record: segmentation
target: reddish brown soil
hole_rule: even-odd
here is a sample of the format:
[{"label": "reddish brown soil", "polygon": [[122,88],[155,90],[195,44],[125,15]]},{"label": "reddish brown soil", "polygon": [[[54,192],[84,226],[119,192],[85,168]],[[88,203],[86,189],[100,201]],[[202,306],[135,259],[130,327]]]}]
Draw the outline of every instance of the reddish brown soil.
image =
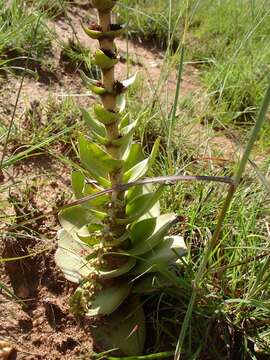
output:
[{"label": "reddish brown soil", "polygon": [[[68,310],[68,297],[70,290],[67,283],[55,268],[53,262],[53,251],[46,251],[46,252],[31,259],[18,262],[9,263],[6,267],[6,274],[13,280],[12,283],[18,295],[25,299],[25,308],[13,301],[8,301],[2,296],[0,297],[1,305],[0,337],[8,341],[16,351],[16,359],[52,359],[73,359],[80,354],[91,354],[92,346],[92,342],[90,334],[87,328],[77,322]],[[13,244],[17,253],[18,244]],[[0,280],[9,280],[4,277]],[[10,251],[7,253],[11,254],[14,252]]]},{"label": "reddish brown soil", "polygon": [[[11,227],[2,232],[3,236],[0,241],[0,248],[3,258],[10,258],[33,255],[22,260],[6,262],[5,266],[0,263],[0,282],[6,284],[19,297],[24,301],[24,306],[9,299],[4,292],[0,293],[0,340],[7,340],[16,351],[9,359],[75,359],[78,354],[90,354],[92,350],[92,342],[89,328],[80,323],[69,313],[68,298],[73,289],[55,266],[54,261],[55,237],[58,225],[55,215],[27,222],[26,226],[19,226],[12,231]],[[8,199],[11,205],[9,211],[17,216],[17,221],[12,222],[13,227],[22,220],[31,220],[60,205],[65,201],[62,195],[65,188],[70,185],[67,175],[67,170],[51,159],[40,159],[36,162],[26,162],[13,169],[13,175],[16,174],[16,178],[23,179],[25,183],[12,190]],[[47,180],[57,177],[57,181]],[[39,179],[43,173],[43,181]]]}]

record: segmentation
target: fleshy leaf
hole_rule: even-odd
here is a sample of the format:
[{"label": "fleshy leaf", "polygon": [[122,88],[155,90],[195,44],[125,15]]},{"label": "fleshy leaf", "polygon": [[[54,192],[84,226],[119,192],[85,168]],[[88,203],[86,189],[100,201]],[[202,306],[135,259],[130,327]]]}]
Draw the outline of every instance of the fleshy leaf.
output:
[{"label": "fleshy leaf", "polygon": [[102,69],[107,70],[111,68],[118,63],[119,60],[116,56],[115,58],[113,57],[108,56],[105,52],[102,51],[102,49],[97,49],[95,53],[95,61],[96,65],[100,67]]},{"label": "fleshy leaf", "polygon": [[[108,141],[106,138],[106,134],[105,129],[104,125],[92,118],[92,117],[88,112],[84,110],[83,113],[83,118],[86,123],[90,129],[91,131],[91,135],[96,139],[98,143],[102,145],[106,145]],[[99,126],[103,126],[104,128],[99,128]],[[104,129],[104,133],[103,135],[103,131]]]},{"label": "fleshy leaf", "polygon": [[126,284],[119,284],[114,287],[106,288],[97,293],[92,303],[91,308],[87,311],[86,316],[91,316],[89,317],[100,315],[109,315],[115,311],[121,304],[125,300],[129,293],[130,286]]},{"label": "fleshy leaf", "polygon": [[[88,195],[93,195],[103,189],[97,188],[92,184],[88,184],[84,175],[81,171],[73,171],[72,174],[72,186],[76,199],[80,199]],[[94,199],[88,201],[81,204],[81,206],[85,207],[99,211],[102,211],[104,206],[108,203],[109,199],[108,195],[104,193],[104,195],[98,197]]]},{"label": "fleshy leaf", "polygon": [[93,79],[89,78],[82,70],[79,71],[82,79],[86,87],[92,91],[94,93],[101,96],[106,94],[109,91],[105,89],[100,82],[100,81]]},{"label": "fleshy leaf", "polygon": [[138,119],[134,121],[130,124],[129,124],[121,129],[121,132],[123,136],[125,136],[129,134],[133,134],[136,129],[136,128],[138,124]]},{"label": "fleshy leaf", "polygon": [[125,88],[127,89],[129,87],[134,83],[136,79],[137,74],[136,72],[133,76],[125,80],[121,81],[121,82],[124,87]]},{"label": "fleshy leaf", "polygon": [[113,158],[100,147],[94,143],[88,140],[84,137],[80,135],[79,142],[80,158],[82,162],[86,168],[94,178],[98,180],[104,186],[109,186],[110,182],[107,179],[109,172],[119,169],[122,165],[123,161],[119,160]]},{"label": "fleshy leaf", "polygon": [[109,142],[108,141],[105,137],[102,137],[93,131],[92,130],[92,134],[93,136],[100,145],[105,145]]},{"label": "fleshy leaf", "polygon": [[[85,225],[85,226],[78,230],[77,233],[77,237],[84,243],[88,246],[92,246],[98,243],[99,241],[100,240],[96,238],[94,233],[92,229],[91,233],[89,230],[89,226]],[[101,230],[103,226],[101,224],[99,225],[97,224],[95,228],[97,228],[94,230]]]},{"label": "fleshy leaf", "polygon": [[119,124],[119,128],[122,132],[122,129],[128,126],[129,124],[130,126],[129,115],[128,113],[124,115],[121,120]]},{"label": "fleshy leaf", "polygon": [[95,105],[94,109],[96,116],[99,121],[105,125],[109,125],[119,120],[119,114],[118,112],[114,112],[106,109],[101,105],[97,104],[99,105]]},{"label": "fleshy leaf", "polygon": [[150,209],[152,208],[152,207],[158,200],[164,190],[164,186],[161,186],[154,192],[140,195],[136,197],[130,202],[127,204],[126,208],[126,212],[127,216],[134,217],[139,217],[141,216]]},{"label": "fleshy leaf", "polygon": [[119,223],[123,224],[132,222],[136,220],[146,214],[155,204],[159,199],[161,195],[164,190],[164,186],[161,186],[154,192],[140,195],[136,197],[131,201],[127,203],[126,210],[127,219],[117,219],[117,223]]},{"label": "fleshy leaf", "polygon": [[[111,38],[113,38],[121,36],[125,31],[127,27],[127,24],[122,24],[124,25],[118,25],[119,27],[118,29],[112,30],[112,29],[104,33],[104,36]],[[110,26],[114,25],[116,24],[113,24]]]},{"label": "fleshy leaf", "polygon": [[[88,207],[93,208],[97,210],[101,210],[101,212],[103,208],[109,201],[109,195],[107,194],[105,194],[83,203],[82,205]],[[100,191],[102,189],[97,189],[96,187],[91,184],[87,184],[87,182],[84,187],[83,194],[83,196],[93,195]]]},{"label": "fleshy leaf", "polygon": [[145,159],[145,157],[144,157],[141,145],[137,143],[132,144],[132,145],[126,158],[125,157],[124,170],[126,171],[130,169]]},{"label": "fleshy leaf", "polygon": [[124,95],[118,95],[116,99],[117,106],[119,113],[121,113],[125,110],[126,104],[126,100]]},{"label": "fleshy leaf", "polygon": [[[63,272],[66,279],[77,284],[89,275],[93,269],[89,265],[83,258],[83,254],[87,254],[89,249],[85,244],[81,242],[74,239],[71,234],[62,229],[58,232],[58,247],[55,254],[55,262],[60,268]],[[81,254],[82,256],[77,255]]]},{"label": "fleshy leaf", "polygon": [[[147,194],[153,192],[153,187],[150,183],[145,185],[138,185],[133,187],[126,192],[126,203],[130,202],[138,196],[140,195]],[[159,201],[156,201],[154,205],[143,215],[141,219],[145,219],[151,217],[156,217],[160,216],[160,206]]]},{"label": "fleshy leaf", "polygon": [[150,167],[149,165],[150,163],[150,158],[147,158],[142,161],[129,170],[124,174],[124,182],[132,182],[137,180],[145,175],[148,171]]},{"label": "fleshy leaf", "polygon": [[90,38],[95,39],[100,39],[98,38],[102,37],[103,33],[102,31],[94,30],[89,27],[85,26],[82,22],[81,25],[84,31]]},{"label": "fleshy leaf", "polygon": [[146,239],[150,237],[154,232],[156,227],[157,219],[155,218],[150,218],[148,219],[144,219],[137,222],[131,226],[130,233],[130,238],[131,240],[133,245],[135,245],[140,242],[146,241]]},{"label": "fleshy leaf", "polygon": [[166,236],[162,242],[161,242],[153,249],[148,253],[144,255],[144,260],[139,261],[136,266],[131,272],[136,275],[143,273],[147,271],[154,272],[158,270],[158,266],[167,266],[185,255],[187,250],[184,240],[181,236]]},{"label": "fleshy leaf", "polygon": [[[76,205],[76,206],[69,207],[60,211],[59,216],[59,220],[62,227],[74,237],[76,238],[76,234],[79,229],[88,224],[94,223],[99,224],[100,224],[100,220],[102,219],[101,213],[94,212],[87,208],[80,205]],[[100,219],[96,217],[100,215]]]},{"label": "fleshy leaf", "polygon": [[145,318],[142,306],[135,297],[124,304],[113,314],[106,319],[106,323],[104,325],[100,324],[96,327],[91,329],[95,341],[103,351],[117,348],[118,350],[117,355],[136,356],[143,353],[146,335]]},{"label": "fleshy leaf", "polygon": [[99,271],[99,274],[102,279],[111,279],[122,275],[126,273],[132,269],[135,265],[136,263],[136,259],[134,258],[128,258],[127,262],[123,265],[113,270],[107,271]]},{"label": "fleshy leaf", "polygon": [[[146,239],[143,233],[139,234],[138,231],[141,222],[136,223],[136,228],[138,236],[135,240],[134,234],[134,230],[133,233],[134,245],[132,249],[127,252],[130,256],[138,256],[146,253],[150,251],[159,244],[170,229],[177,221],[177,216],[174,214],[164,214],[155,219],[155,227],[152,234]],[[145,219],[141,221],[146,221]],[[132,228],[131,231],[132,234]]]},{"label": "fleshy leaf", "polygon": [[77,199],[82,197],[84,185],[85,183],[85,178],[81,171],[73,171],[71,177],[71,182],[73,191]]},{"label": "fleshy leaf", "polygon": [[137,123],[137,121],[134,121],[133,123],[129,125],[122,129],[121,134],[122,132],[122,136],[118,139],[112,141],[111,143],[114,145],[119,147],[120,149],[120,154],[123,155],[131,143],[133,136],[134,133],[136,129]]},{"label": "fleshy leaf", "polygon": [[91,131],[93,131],[100,136],[104,138],[106,135],[106,131],[104,125],[98,122],[94,119],[92,117],[89,113],[89,112],[82,108],[81,108],[83,119]]},{"label": "fleshy leaf", "polygon": [[127,203],[132,201],[135,197],[140,196],[138,195],[148,194],[152,192],[153,192],[153,187],[151,184],[147,184],[145,185],[137,185],[130,188],[126,193],[126,201]]},{"label": "fleshy leaf", "polygon": [[99,39],[103,37],[110,38],[114,38],[122,35],[126,29],[127,25],[128,24],[121,25],[115,24],[111,24],[111,30],[105,32],[98,30],[93,29],[90,27],[85,26],[82,22],[81,25],[84,31],[90,38],[95,39]]},{"label": "fleshy leaf", "polygon": [[153,147],[150,155],[149,158],[145,159],[142,161],[138,163],[130,169],[124,174],[124,182],[130,182],[135,181],[144,176],[148,172],[152,165],[155,160],[157,153],[159,145],[159,139],[157,139]]}]

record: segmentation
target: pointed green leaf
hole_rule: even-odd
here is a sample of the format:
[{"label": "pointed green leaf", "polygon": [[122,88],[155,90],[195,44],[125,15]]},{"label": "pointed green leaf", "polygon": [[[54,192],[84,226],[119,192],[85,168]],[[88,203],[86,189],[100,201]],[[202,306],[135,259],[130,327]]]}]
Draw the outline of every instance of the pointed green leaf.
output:
[{"label": "pointed green leaf", "polygon": [[134,267],[136,263],[136,259],[134,258],[128,258],[127,262],[121,266],[113,270],[107,271],[99,271],[99,274],[102,279],[110,279],[118,277],[128,272]]},{"label": "pointed green leaf", "polygon": [[147,218],[149,219],[144,219],[137,222],[131,226],[130,231],[130,238],[132,242],[133,246],[144,241],[150,237],[154,232],[156,227],[157,219],[155,218]]},{"label": "pointed green leaf", "polygon": [[83,71],[79,70],[81,77],[86,87],[92,91],[94,93],[101,96],[106,94],[108,91],[108,90],[104,88],[100,81],[93,79],[89,78]]},{"label": "pointed green leaf", "polygon": [[[147,194],[153,192],[153,187],[151,184],[147,184],[145,185],[141,185],[135,186],[129,189],[126,193],[125,199],[126,197],[126,203],[128,203],[132,201],[136,197],[140,195]],[[158,200],[147,212],[141,219],[143,218],[145,219],[151,217],[158,217],[160,214],[160,205]]]},{"label": "pointed green leaf", "polygon": [[136,197],[131,201],[127,203],[126,210],[127,219],[117,219],[117,223],[122,224],[127,224],[132,222],[147,214],[147,213],[155,204],[159,199],[161,195],[165,188],[164,186],[160,186],[155,192],[151,193],[143,194]]},{"label": "pointed green leaf", "polygon": [[103,352],[104,351],[117,348],[122,355],[131,356],[137,356],[143,354],[146,335],[145,318],[142,306],[134,296],[128,303],[123,304],[117,311],[107,318],[105,324],[100,324],[91,331],[93,333],[95,342],[96,342]]},{"label": "pointed green leaf", "polygon": [[130,288],[129,284],[118,284],[118,286],[103,289],[95,295],[91,308],[87,310],[86,316],[91,316],[89,317],[100,315],[109,315],[115,311],[119,307],[129,294]]},{"label": "pointed green leaf", "polygon": [[85,137],[81,136],[79,138],[79,146],[80,158],[83,164],[93,177],[98,180],[101,184],[106,187],[110,185],[110,183],[107,179],[110,172],[120,169],[123,164],[123,160],[118,160],[113,158],[100,147],[94,143],[87,140]]},{"label": "pointed green leaf", "polygon": [[[100,239],[98,239],[95,235],[94,230],[90,231],[88,225],[85,225],[85,226],[78,230],[77,233],[77,237],[84,243],[88,246],[92,246],[98,243],[99,243]],[[99,231],[102,230],[103,226],[102,224],[95,224],[95,231]],[[92,227],[93,229],[93,225],[89,225]]]},{"label": "pointed green leaf", "polygon": [[163,266],[167,266],[172,263],[177,261],[181,257],[186,256],[187,249],[184,240],[181,236],[166,236],[159,244],[148,253],[144,255],[144,260],[138,261],[137,265],[131,272],[136,275],[143,273],[147,271],[149,272],[153,272],[157,271],[158,266],[162,265]]},{"label": "pointed green leaf", "polygon": [[104,53],[101,49],[97,49],[95,53],[95,61],[96,65],[100,67],[102,69],[107,70],[111,68],[117,64],[119,60],[117,57],[113,58]]},{"label": "pointed green leaf", "polygon": [[84,31],[90,38],[95,39],[99,39],[102,37],[110,38],[114,38],[122,35],[125,31],[127,27],[127,24],[120,25],[116,24],[111,24],[111,30],[104,32],[99,30],[95,30],[90,27],[85,26],[82,22],[81,25]]},{"label": "pointed green leaf", "polygon": [[[98,192],[103,189],[97,188],[91,184],[87,184],[86,179],[84,175],[81,171],[73,171],[72,176],[72,186],[76,199],[80,199],[88,195],[92,195]],[[98,197],[94,199],[88,201],[81,204],[81,206],[85,207],[99,211],[102,211],[104,206],[109,202],[109,196],[106,194],[103,195]]]},{"label": "pointed green leaf", "polygon": [[153,192],[153,187],[151,184],[148,184],[144,185],[139,185],[131,187],[126,193],[126,201],[127,203],[131,201],[136,197],[143,194],[148,194],[152,192]]},{"label": "pointed green leaf", "polygon": [[[142,186],[141,185],[132,187],[126,194],[126,201],[127,205],[129,203],[138,196],[141,195],[145,194],[149,194],[154,191],[153,190],[153,186],[151,184],[147,184]],[[160,216],[160,206],[159,201],[155,201],[151,208],[148,209],[141,218],[141,220],[143,219]]]},{"label": "pointed green leaf", "polygon": [[124,170],[126,171],[130,169],[145,159],[145,157],[144,157],[141,145],[137,143],[133,143],[125,159]]},{"label": "pointed green leaf", "polygon": [[90,29],[92,28],[85,26],[82,22],[81,24],[82,28],[84,31],[90,38],[95,39],[95,40],[100,38],[101,36],[102,38],[103,33],[102,31],[94,30]]},{"label": "pointed green leaf", "polygon": [[160,204],[158,200],[148,211],[141,219],[145,219],[153,217],[159,217],[160,215]]},{"label": "pointed green leaf", "polygon": [[101,145],[106,145],[108,144],[108,140],[104,137],[102,137],[93,131],[92,130],[92,134],[96,141]]},{"label": "pointed green leaf", "polygon": [[[90,200],[89,201],[82,204],[82,205],[86,205],[87,207],[91,207],[98,210],[102,210],[105,205],[110,201],[109,195],[108,194],[104,194],[104,195],[99,196],[94,199]],[[86,183],[84,187],[82,197],[95,194],[101,190],[103,189],[99,188],[96,188],[94,185]]]},{"label": "pointed green leaf", "polygon": [[126,104],[126,100],[124,95],[118,95],[116,99],[116,102],[119,113],[121,113],[125,110]]},{"label": "pointed green leaf", "polygon": [[107,89],[105,89],[105,88],[101,86],[96,84],[97,85],[93,84],[89,84],[88,89],[89,87],[89,90],[93,92],[95,94],[101,96],[106,95],[104,94],[108,93]]},{"label": "pointed green leaf", "polygon": [[137,75],[137,74],[136,72],[133,76],[125,80],[121,81],[122,84],[126,89],[132,85],[133,85],[134,81],[135,82]]},{"label": "pointed green leaf", "polygon": [[126,213],[128,217],[139,217],[141,216],[150,209],[151,209],[153,205],[157,202],[164,190],[164,186],[161,186],[154,192],[140,195],[136,197],[126,205]]},{"label": "pointed green leaf", "polygon": [[[136,240],[136,242],[132,249],[127,252],[130,256],[138,256],[147,253],[155,247],[160,243],[171,228],[177,221],[177,216],[174,214],[165,214],[156,218],[155,228],[152,234],[146,239],[143,233],[139,234],[141,235]],[[135,225],[139,226],[139,222]]]},{"label": "pointed green leaf", "polygon": [[66,279],[72,282],[77,283],[81,282],[85,278],[87,278],[93,269],[89,265],[84,259],[83,256],[86,255],[89,251],[88,247],[83,243],[74,239],[71,234],[62,229],[58,233],[58,247],[55,254],[55,261],[57,265],[63,272]]},{"label": "pointed green leaf", "polygon": [[123,136],[126,136],[130,134],[133,134],[136,129],[136,128],[138,124],[138,119],[134,121],[130,124],[129,124],[126,126],[122,128],[121,127],[121,132]]},{"label": "pointed green leaf", "polygon": [[119,130],[122,131],[122,129],[129,125],[131,124],[129,123],[131,123],[129,118],[129,114],[128,113],[124,115],[121,120],[119,124]]},{"label": "pointed green leaf", "polygon": [[102,124],[98,122],[94,119],[92,117],[89,113],[89,112],[82,108],[81,109],[83,119],[91,131],[93,131],[101,137],[105,138],[106,136],[106,130],[103,124]]},{"label": "pointed green leaf", "polygon": [[137,123],[135,120],[135,122],[129,125],[122,129],[121,133],[122,133],[121,137],[111,142],[114,146],[118,146],[120,151],[120,156],[124,156],[123,155],[127,150],[127,149],[131,144],[135,130],[136,130]]},{"label": "pointed green leaf", "polygon": [[[127,27],[127,24],[122,24],[124,25],[117,25],[120,27],[117,29],[108,31],[104,33],[104,36],[111,38],[113,38],[121,36],[125,31]],[[112,28],[112,25],[116,25],[114,24],[111,25]]]},{"label": "pointed green leaf", "polygon": [[107,137],[103,137],[101,136],[93,130],[91,130],[91,134],[95,140],[96,140],[98,144],[102,145],[106,145],[108,142],[109,141],[105,138]]},{"label": "pointed green leaf", "polygon": [[115,140],[112,140],[111,143],[116,146],[123,146],[132,139],[132,136],[135,130],[135,128],[134,128],[132,129],[131,129],[129,133],[126,134]]},{"label": "pointed green leaf", "polygon": [[150,155],[149,158],[146,159],[140,162],[127,171],[124,175],[124,182],[130,182],[135,181],[147,174],[147,173],[153,164],[155,160],[157,153],[159,145],[159,139],[157,139],[154,145]]},{"label": "pointed green leaf", "polygon": [[88,224],[94,223],[95,224],[100,224],[101,220],[104,216],[102,213],[98,213],[80,205],[77,205],[61,210],[59,214],[59,220],[62,227],[74,237],[76,238],[76,234],[79,229]]},{"label": "pointed green leaf", "polygon": [[73,191],[77,199],[82,197],[83,190],[85,182],[85,178],[81,171],[73,171],[71,177],[71,182]]},{"label": "pointed green leaf", "polygon": [[106,125],[109,125],[119,120],[119,114],[120,113],[107,110],[101,105],[97,104],[94,108],[94,111],[98,120],[102,123]]},{"label": "pointed green leaf", "polygon": [[137,180],[143,177],[148,171],[150,167],[149,165],[150,163],[150,158],[147,158],[142,161],[129,170],[124,174],[124,182],[132,182]]}]

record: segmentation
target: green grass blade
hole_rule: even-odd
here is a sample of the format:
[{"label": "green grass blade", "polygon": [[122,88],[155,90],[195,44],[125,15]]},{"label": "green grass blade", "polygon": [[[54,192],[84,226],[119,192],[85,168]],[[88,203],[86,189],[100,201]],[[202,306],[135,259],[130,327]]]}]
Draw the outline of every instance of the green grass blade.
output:
[{"label": "green grass blade", "polygon": [[22,305],[23,306],[25,306],[25,304],[23,300],[22,300],[18,297],[10,290],[9,289],[4,283],[0,282],[0,290],[2,290],[6,295],[9,299],[14,300],[18,303]]},{"label": "green grass blade", "polygon": [[37,33],[41,18],[41,13],[38,18],[34,29],[33,36],[31,43],[31,46],[27,57],[25,66],[24,71],[22,76],[17,94],[15,103],[12,114],[11,120],[8,129],[5,142],[4,145],[0,163],[0,168],[2,168],[3,163],[6,152],[9,139],[10,135],[13,125],[17,108],[19,100],[23,85],[25,77],[27,73],[27,69],[31,54],[31,53],[33,46]]},{"label": "green grass blade", "polygon": [[236,183],[238,184],[240,181],[243,174],[245,170],[246,165],[250,156],[252,149],[258,137],[260,131],[264,123],[267,112],[270,102],[270,83],[269,85],[265,95],[261,108],[254,127],[251,132],[248,143],[247,142],[246,148],[239,165],[234,177]]},{"label": "green grass blade", "polygon": [[108,360],[157,360],[170,357],[175,353],[173,352],[162,352],[160,353],[152,354],[141,356],[120,357],[108,357]]},{"label": "green grass blade", "polygon": [[167,146],[170,155],[171,144],[173,131],[175,123],[176,118],[176,114],[179,98],[181,85],[181,81],[183,72],[183,68],[185,49],[184,45],[183,43],[181,49],[180,54],[180,58],[177,76],[177,80],[176,87],[175,96],[173,106],[170,117],[169,118],[169,130]]},{"label": "green grass blade", "polygon": [[[218,220],[215,230],[211,239],[206,249],[201,262],[194,281],[194,289],[192,293],[187,311],[181,329],[175,353],[174,360],[180,360],[184,342],[186,334],[191,318],[194,305],[196,300],[197,294],[197,290],[203,278],[207,265],[207,264],[216,245],[222,228],[223,223],[232,200],[236,188],[230,191],[229,191],[220,214]],[[237,187],[243,174],[250,155],[255,142],[256,142],[259,133],[264,123],[269,105],[270,105],[270,83],[267,90],[256,122],[252,131],[244,153],[236,171],[234,178]]]}]

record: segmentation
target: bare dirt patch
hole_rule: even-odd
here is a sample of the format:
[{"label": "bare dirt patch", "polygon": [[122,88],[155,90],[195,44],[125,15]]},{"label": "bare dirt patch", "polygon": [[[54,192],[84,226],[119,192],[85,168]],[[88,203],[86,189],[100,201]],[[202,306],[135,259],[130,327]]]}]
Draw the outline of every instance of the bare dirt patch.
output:
[{"label": "bare dirt patch", "polygon": [[[6,266],[6,272],[11,280],[15,274],[16,281],[22,281],[18,294],[25,299],[25,307],[8,300],[4,297],[0,295],[1,307],[0,332],[0,338],[6,340],[16,351],[16,359],[46,359],[50,360],[59,359],[74,359],[77,355],[91,353],[92,345],[91,337],[87,328],[77,322],[69,312],[68,305],[68,299],[70,291],[66,282],[54,267],[52,253],[48,251],[42,255],[35,256],[34,260],[16,262]],[[7,278],[1,276],[1,281]]]},{"label": "bare dirt patch", "polygon": [[[5,284],[23,303],[14,301],[4,289],[0,292],[0,339],[8,342],[16,350],[10,359],[73,359],[81,353],[90,354],[92,350],[92,342],[89,329],[78,322],[69,312],[68,298],[73,289],[71,285],[66,282],[59,270],[55,267],[54,258],[56,232],[59,226],[56,216],[40,217],[45,213],[62,206],[66,200],[63,196],[66,188],[70,186],[67,169],[51,159],[40,159],[36,164],[32,161],[25,162],[13,169],[13,175],[24,180],[11,190],[7,199],[11,225],[2,230],[3,235],[0,241],[0,252],[5,259],[22,257],[22,259],[0,264],[0,283]],[[6,174],[6,180],[12,183],[13,179]],[[70,193],[66,190],[66,194],[70,197]],[[16,220],[12,221],[13,217],[16,216]]]}]

